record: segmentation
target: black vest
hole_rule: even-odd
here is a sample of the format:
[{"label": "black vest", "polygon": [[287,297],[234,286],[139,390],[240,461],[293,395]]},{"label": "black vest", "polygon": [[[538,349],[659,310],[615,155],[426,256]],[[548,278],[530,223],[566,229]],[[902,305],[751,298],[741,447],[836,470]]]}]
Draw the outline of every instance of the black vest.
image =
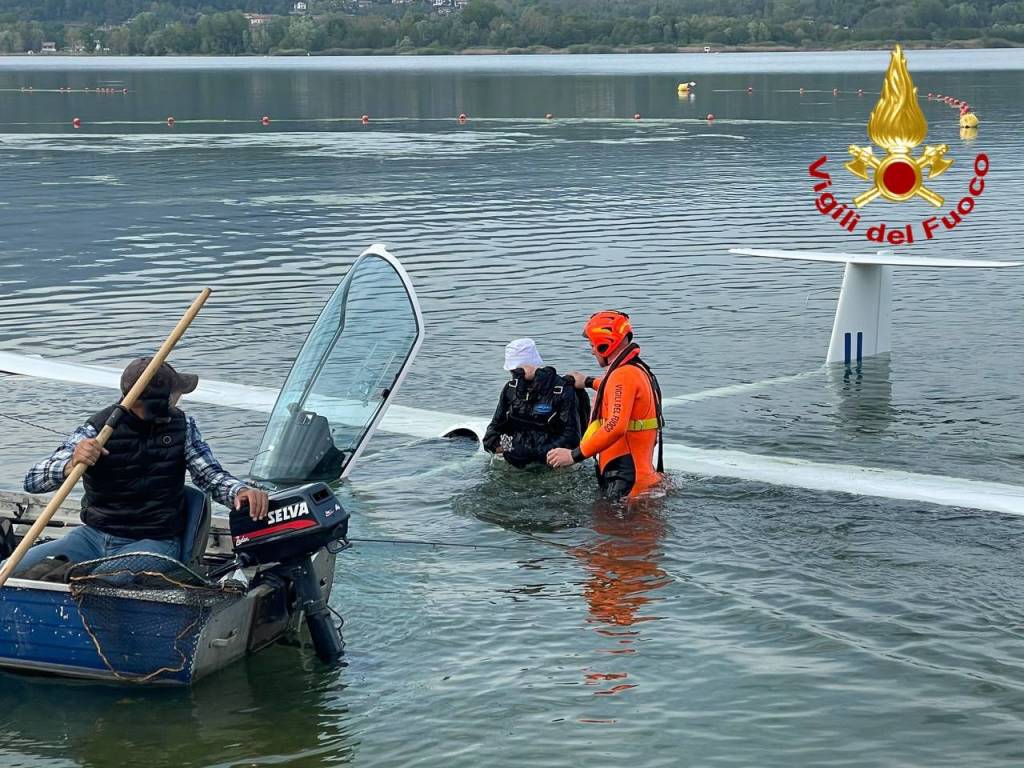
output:
[{"label": "black vest", "polygon": [[511,433],[540,432],[555,436],[562,431],[563,426],[559,411],[564,391],[571,386],[555,373],[554,368],[538,368],[535,374],[535,379],[531,387],[523,376],[518,376],[506,384],[509,390],[509,401],[506,415]]},{"label": "black vest", "polygon": [[[186,469],[185,450],[187,423],[185,413],[172,408],[168,422],[144,421],[130,412],[124,414],[105,446],[109,452],[84,474],[85,495],[82,501],[82,519],[87,525],[108,534],[134,539],[167,539],[180,535],[184,528],[184,478]],[[113,405],[90,418],[87,422],[100,431],[113,410]]]}]

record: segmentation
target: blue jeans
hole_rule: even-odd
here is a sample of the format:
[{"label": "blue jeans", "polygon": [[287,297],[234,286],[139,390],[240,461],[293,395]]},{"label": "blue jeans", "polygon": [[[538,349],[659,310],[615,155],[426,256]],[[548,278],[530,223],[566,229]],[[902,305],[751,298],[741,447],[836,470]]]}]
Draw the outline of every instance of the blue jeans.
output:
[{"label": "blue jeans", "polygon": [[72,564],[115,555],[139,552],[155,553],[176,559],[180,558],[181,538],[165,539],[132,539],[110,535],[88,526],[83,525],[75,528],[59,539],[31,547],[20,562],[14,575],[17,576],[48,557],[65,556]]}]

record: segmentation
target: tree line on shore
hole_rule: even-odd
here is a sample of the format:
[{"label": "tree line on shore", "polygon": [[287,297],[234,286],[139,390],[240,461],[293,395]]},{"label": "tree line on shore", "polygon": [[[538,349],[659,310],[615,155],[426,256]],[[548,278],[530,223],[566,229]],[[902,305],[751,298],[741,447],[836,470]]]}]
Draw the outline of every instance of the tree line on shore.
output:
[{"label": "tree line on shore", "polygon": [[[371,0],[308,0],[306,12],[295,14],[293,0],[184,0],[149,2],[142,0],[9,0],[0,14],[0,53],[39,51],[44,41],[54,42],[59,50],[152,55],[183,54],[258,54],[378,52],[444,52],[478,48],[518,51],[566,49],[572,52],[600,52],[613,49],[666,51],[695,46],[726,46],[847,47],[889,41],[953,44],[968,41],[997,46],[1024,44],[1024,1],[880,0],[636,0],[472,0],[456,11],[453,0],[443,0],[445,13],[437,13],[426,1],[378,2]],[[242,11],[268,13],[272,17],[253,25]]]}]

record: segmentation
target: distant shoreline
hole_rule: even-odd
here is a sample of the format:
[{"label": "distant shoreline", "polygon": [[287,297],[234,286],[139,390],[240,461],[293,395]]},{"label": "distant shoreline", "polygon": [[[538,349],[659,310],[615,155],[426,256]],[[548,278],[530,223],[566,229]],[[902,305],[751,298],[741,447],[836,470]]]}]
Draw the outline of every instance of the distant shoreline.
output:
[{"label": "distant shoreline", "polygon": [[[47,53],[0,53],[1,58],[51,59],[55,58],[78,59],[105,58],[228,58],[307,57],[380,56],[435,56],[442,55],[465,56],[502,55],[617,55],[687,54],[712,55],[723,53],[813,53],[834,52],[839,53],[885,51],[890,50],[899,41],[883,41],[867,42],[859,41],[856,45],[832,46],[742,45],[713,47],[709,54],[702,46],[610,46],[594,44],[573,45],[567,48],[530,47],[449,49],[436,47],[397,50],[393,48],[371,49],[367,48],[308,51],[302,49],[280,50],[265,54],[204,54],[170,53],[165,55],[135,54],[51,52]],[[966,50],[1012,48],[1022,48],[1024,44],[1002,39],[977,38],[939,43],[932,41],[911,41],[900,43],[906,50]]]}]

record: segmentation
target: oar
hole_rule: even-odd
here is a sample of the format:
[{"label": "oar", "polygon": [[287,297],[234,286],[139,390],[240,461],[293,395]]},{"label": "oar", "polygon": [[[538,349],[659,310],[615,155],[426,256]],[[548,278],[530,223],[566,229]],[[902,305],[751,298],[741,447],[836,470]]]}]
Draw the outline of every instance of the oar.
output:
[{"label": "oar", "polygon": [[[4,585],[25,554],[45,528],[57,510],[88,468],[83,462],[73,466],[56,494],[50,501],[0,570],[0,588]],[[210,288],[205,288],[195,300],[157,352],[131,389],[123,398],[120,405],[124,411],[130,410],[194,319],[211,293]],[[123,413],[122,409],[116,409],[96,438],[98,445],[102,447],[107,442]]]}]

